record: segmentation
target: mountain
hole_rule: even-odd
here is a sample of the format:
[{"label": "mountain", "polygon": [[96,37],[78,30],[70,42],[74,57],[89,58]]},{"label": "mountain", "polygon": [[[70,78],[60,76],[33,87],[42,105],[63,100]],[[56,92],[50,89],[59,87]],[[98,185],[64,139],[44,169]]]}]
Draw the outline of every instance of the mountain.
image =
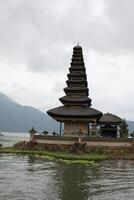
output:
[{"label": "mountain", "polygon": [[28,130],[32,127],[33,127],[39,132],[41,132],[45,130],[48,130],[52,132],[55,130],[57,132],[59,132],[59,127],[58,123],[45,114],[39,110],[33,107],[28,106],[24,106],[17,103],[13,101],[5,95],[1,93],[0,94],[0,131],[9,132],[28,132]]},{"label": "mountain", "polygon": [[128,126],[130,134],[131,133],[134,131],[134,121],[127,121]]},{"label": "mountain", "polygon": [[[32,127],[33,127],[39,132],[41,132],[45,130],[52,132],[55,130],[57,132],[59,132],[59,123],[55,121],[46,114],[35,108],[34,107],[26,106],[21,105],[13,101],[5,95],[1,93],[0,94],[0,131],[9,132],[28,132],[28,130]],[[129,132],[132,132],[134,129],[134,121],[127,121]]]}]

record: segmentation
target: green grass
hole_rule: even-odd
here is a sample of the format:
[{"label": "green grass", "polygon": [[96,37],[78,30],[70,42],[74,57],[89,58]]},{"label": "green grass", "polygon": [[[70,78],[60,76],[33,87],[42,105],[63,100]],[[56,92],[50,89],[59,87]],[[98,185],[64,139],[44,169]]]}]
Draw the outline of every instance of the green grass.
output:
[{"label": "green grass", "polygon": [[107,159],[106,155],[99,154],[95,153],[85,153],[79,154],[63,152],[50,152],[46,151],[32,150],[19,150],[12,147],[3,147],[5,148],[0,148],[0,153],[7,153],[16,154],[29,155],[33,155],[41,157],[46,157],[58,159],[63,160],[64,160],[67,164],[69,160],[70,162],[75,163],[79,163],[79,162],[84,164],[85,163],[89,162],[90,161],[99,161]]},{"label": "green grass", "polygon": [[79,154],[75,153],[61,152],[54,152],[39,150],[20,150],[13,147],[1,147],[0,149],[0,153],[21,154],[19,155],[32,155],[38,157],[52,159],[57,159],[63,162],[68,163],[80,163],[82,164],[91,163],[104,160],[111,159],[134,160],[134,153],[127,154],[115,155],[114,153],[106,154],[108,153],[104,154],[97,152],[99,153],[94,152],[90,153],[83,153]]}]

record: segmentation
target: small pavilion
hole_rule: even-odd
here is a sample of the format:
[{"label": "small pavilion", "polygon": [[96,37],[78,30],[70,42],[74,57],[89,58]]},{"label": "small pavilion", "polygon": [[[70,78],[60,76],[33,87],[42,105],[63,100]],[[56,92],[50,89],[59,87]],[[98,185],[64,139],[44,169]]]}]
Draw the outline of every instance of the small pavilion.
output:
[{"label": "small pavilion", "polygon": [[49,115],[57,121],[60,122],[60,133],[61,135],[62,126],[62,122],[64,125],[64,129],[63,134],[66,136],[78,136],[79,134],[84,135],[89,135],[90,133],[90,123],[96,124],[102,116],[102,112],[99,111],[91,107],[91,99],[87,96],[89,96],[89,92],[87,78],[86,70],[84,61],[83,56],[82,47],[78,45],[73,48],[73,53],[69,69],[69,73],[67,75],[68,78],[66,82],[67,86],[67,87],[64,88],[65,96],[59,98],[60,102],[64,105],[63,106],[57,107],[47,111],[48,115]]},{"label": "small pavilion", "polygon": [[115,138],[119,138],[120,136],[119,130],[119,126],[122,122],[122,119],[119,117],[110,113],[107,113],[103,115],[99,121],[100,129],[100,136],[103,137]]}]

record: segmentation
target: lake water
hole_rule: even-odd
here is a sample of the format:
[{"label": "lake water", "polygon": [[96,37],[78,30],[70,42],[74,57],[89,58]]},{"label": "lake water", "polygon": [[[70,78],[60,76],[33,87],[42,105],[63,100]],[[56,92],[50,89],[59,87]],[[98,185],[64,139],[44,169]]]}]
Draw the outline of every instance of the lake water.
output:
[{"label": "lake water", "polygon": [[70,164],[66,164],[60,161],[44,159],[45,158],[36,158],[32,156],[12,155],[0,154],[0,200],[121,200],[134,200],[134,161],[122,161],[118,160],[114,161],[105,161],[97,163],[97,165]]},{"label": "lake water", "polygon": [[3,136],[0,135],[0,144],[2,144],[2,146],[7,147],[8,146],[12,146],[16,143],[20,141],[25,141],[23,140],[28,141],[29,140],[30,134],[28,133],[14,133],[2,132],[2,135],[5,135]]}]

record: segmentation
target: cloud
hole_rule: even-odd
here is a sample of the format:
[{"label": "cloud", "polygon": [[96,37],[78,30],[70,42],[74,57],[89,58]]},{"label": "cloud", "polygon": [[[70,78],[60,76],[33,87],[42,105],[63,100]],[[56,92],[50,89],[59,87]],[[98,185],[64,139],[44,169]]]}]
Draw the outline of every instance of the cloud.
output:
[{"label": "cloud", "polygon": [[133,56],[134,40],[134,30],[133,26],[134,12],[134,2],[131,0],[85,0],[83,3],[83,0],[58,0],[54,1],[50,0],[7,0],[5,1],[0,1],[0,24],[1,28],[0,35],[0,89],[20,103],[32,105],[40,108],[46,110],[59,104],[58,99],[60,96],[64,95],[62,90],[65,86],[65,82],[72,53],[72,48],[79,41],[83,48],[84,55],[87,71],[90,93],[93,106],[105,112],[108,111],[127,116],[132,119],[134,116],[132,112],[134,97],[133,88],[134,60]]},{"label": "cloud", "polygon": [[[90,27],[86,25],[87,19],[92,19],[95,14],[95,10],[94,6],[93,1],[89,0],[84,5],[82,0],[78,1],[74,0],[64,1],[59,0],[55,2],[47,0],[44,1],[40,0],[38,2],[35,0],[24,1],[18,0],[19,1],[12,0],[7,2],[2,1],[0,2],[1,6],[1,13],[2,17],[0,23],[1,27],[0,38],[1,48],[0,46],[1,58],[3,60],[7,59],[11,66],[20,63],[27,66],[30,70],[37,71],[42,71],[54,69],[61,70],[64,63],[63,61],[67,52],[69,53],[68,48],[73,45],[77,43],[77,41],[84,41],[85,33],[89,31]],[[55,60],[55,66],[53,61],[53,60]]]},{"label": "cloud", "polygon": [[[101,0],[85,0],[84,4],[82,0],[64,1],[58,0],[55,2],[51,0],[38,0],[40,1],[32,0],[27,1],[17,0],[8,0],[6,1],[0,1],[0,8],[1,16],[0,23],[1,27],[0,38],[1,48],[0,46],[1,59],[8,58],[9,62],[18,63],[20,62],[27,65],[31,69],[41,71],[46,69],[55,67],[51,58],[57,62],[56,65],[59,65],[59,69],[62,69],[63,62],[59,61],[60,57],[63,58],[66,54],[68,47],[72,46],[79,41],[84,45],[86,49],[90,48],[103,53],[107,52],[123,50],[132,50],[134,41],[133,37],[134,29],[132,25],[134,16],[133,10],[134,6],[134,2],[131,0],[126,1],[124,0],[111,0],[107,1]],[[50,64],[50,67],[47,65]]]},{"label": "cloud", "polygon": [[110,1],[105,1],[107,9],[106,14],[112,25],[114,27],[112,35],[114,39],[114,45],[113,43],[114,48],[117,48],[121,50],[132,51],[134,50],[134,36],[133,38],[134,32],[134,28],[132,24],[133,24],[134,14],[133,9],[134,11],[134,1],[132,0],[125,1],[125,0],[114,0]]},{"label": "cloud", "polygon": [[[99,109],[103,112],[107,112],[107,111],[115,113],[122,116],[128,117],[130,112],[130,108],[132,109],[133,107],[134,96],[133,87],[134,82],[133,78],[134,70],[134,63],[133,54],[128,53],[113,55],[106,54],[102,55],[102,54],[95,51],[89,51],[88,53],[88,57],[86,57],[86,63],[88,63],[87,67],[88,81],[90,97],[92,98],[92,103],[93,107],[95,107]],[[131,112],[131,119],[132,117],[132,111]]]}]

